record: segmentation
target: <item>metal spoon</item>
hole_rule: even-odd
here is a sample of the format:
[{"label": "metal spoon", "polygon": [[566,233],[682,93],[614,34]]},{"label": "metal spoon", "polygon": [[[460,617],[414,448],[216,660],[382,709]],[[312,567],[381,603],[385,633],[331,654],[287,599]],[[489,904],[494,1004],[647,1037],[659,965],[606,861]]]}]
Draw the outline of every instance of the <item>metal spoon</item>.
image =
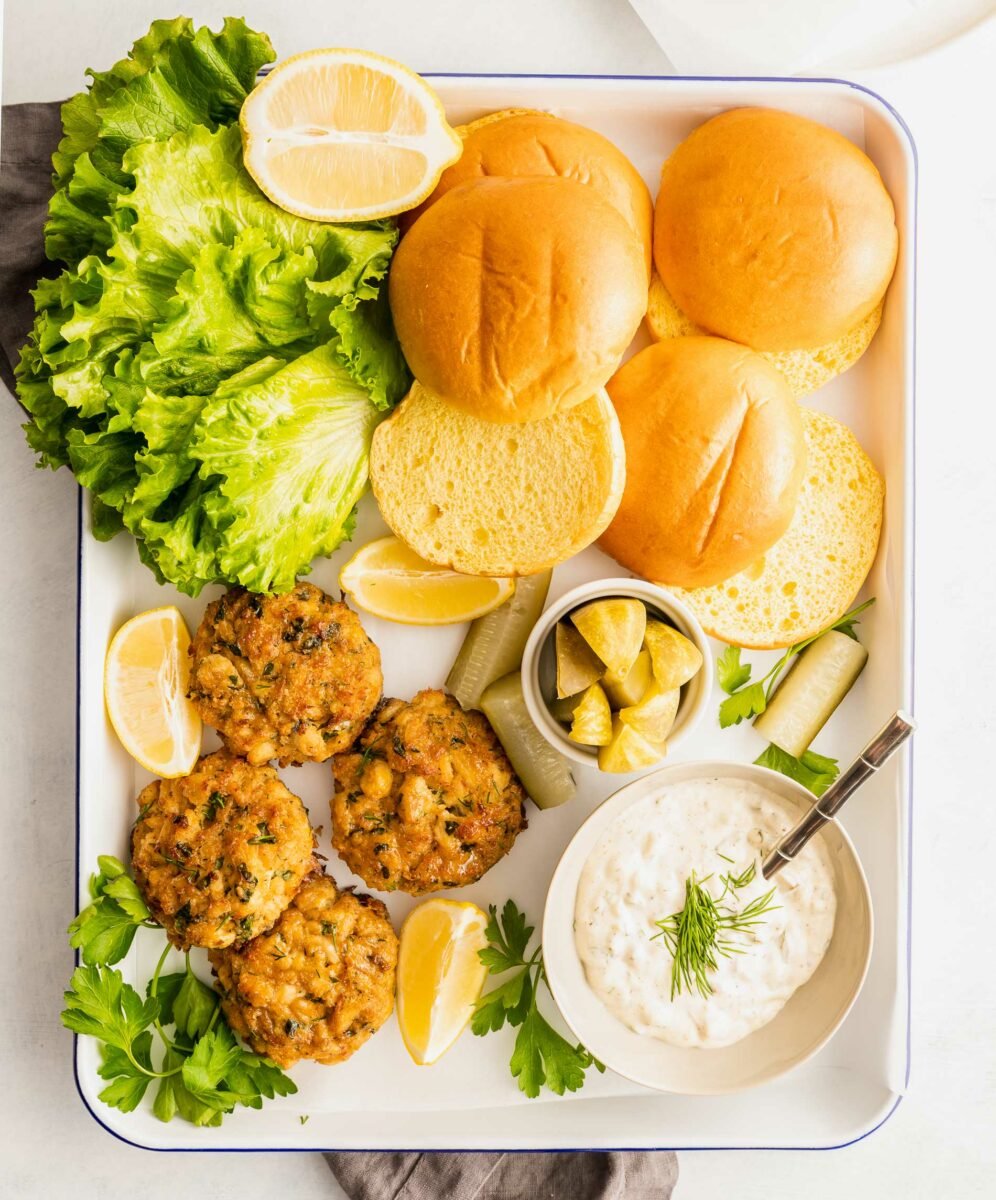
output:
[{"label": "metal spoon", "polygon": [[821,828],[836,816],[850,796],[874,774],[910,736],[916,728],[912,718],[903,711],[898,711],[869,743],[854,762],[847,768],[799,821],[778,843],[762,863],[762,876],[767,879],[773,877],[787,862],[792,860]]}]

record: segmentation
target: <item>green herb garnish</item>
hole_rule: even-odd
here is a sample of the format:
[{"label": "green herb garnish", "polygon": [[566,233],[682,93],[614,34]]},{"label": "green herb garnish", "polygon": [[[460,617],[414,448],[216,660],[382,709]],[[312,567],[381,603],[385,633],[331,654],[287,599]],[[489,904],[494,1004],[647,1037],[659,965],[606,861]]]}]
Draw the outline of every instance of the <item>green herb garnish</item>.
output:
[{"label": "green herb garnish", "polygon": [[584,1084],[586,1071],[590,1066],[604,1073],[605,1067],[581,1045],[573,1045],[551,1026],[539,1011],[537,1003],[539,982],[547,983],[542,960],[542,948],[539,944],[527,959],[526,952],[533,930],[513,901],[508,899],[499,919],[495,905],[490,906],[486,930],[489,946],[477,953],[492,975],[515,971],[506,980],[477,1000],[471,1022],[472,1032],[479,1037],[501,1029],[506,1023],[518,1029],[510,1064],[511,1073],[527,1097],[536,1098],[544,1085],[558,1095],[579,1090]]},{"label": "green herb garnish", "polygon": [[[296,1093],[296,1085],[270,1060],[242,1049],[223,1016],[217,994],[194,974],[187,952],[183,971],[165,975],[161,972],[172,947],[165,946],[143,998],[110,964],[119,961],[128,950],[138,927],[155,926],[135,884],[117,858],[99,857],[100,873],[91,879],[90,890],[94,900],[70,925],[70,943],[79,949],[84,962],[73,973],[61,1018],[63,1025],[75,1033],[100,1039],[102,1061],[98,1074],[109,1083],[98,1095],[103,1102],[124,1112],[134,1111],[152,1083],[157,1083],[153,1111],[158,1119],[169,1122],[176,1115],[198,1126],[216,1126],[239,1105],[260,1109],[263,1099]],[[153,1057],[154,1033],[163,1048],[158,1067]]]},{"label": "green herb garnish", "polygon": [[131,946],[137,929],[143,926],[157,927],[136,885],[121,862],[112,856],[98,856],[98,874],[90,876],[89,887],[92,903],[80,912],[69,927],[70,945],[79,951],[84,964],[113,964],[124,958]]},{"label": "green herb garnish", "polygon": [[776,888],[758,897],[738,911],[723,903],[727,896],[748,885],[755,877],[757,865],[753,863],[737,876],[730,872],[719,877],[724,886],[721,894],[715,898],[704,886],[713,876],[698,880],[693,870],[686,881],[684,908],[655,924],[659,932],[651,936],[651,940],[662,938],[672,956],[671,993],[672,1000],[684,990],[696,990],[706,999],[713,991],[708,975],[719,968],[719,958],[744,953],[746,947],[732,939],[735,934],[748,935],[761,922],[765,914],[778,906],[772,903]]},{"label": "green herb garnish", "polygon": [[275,844],[277,840],[276,836],[270,832],[266,821],[262,821],[257,823],[258,834],[248,840],[248,845],[271,844]]},{"label": "green herb garnish", "polygon": [[818,797],[823,795],[839,774],[838,760],[807,750],[798,759],[774,744],[770,744],[754,762],[757,764],[777,771],[801,784]]}]

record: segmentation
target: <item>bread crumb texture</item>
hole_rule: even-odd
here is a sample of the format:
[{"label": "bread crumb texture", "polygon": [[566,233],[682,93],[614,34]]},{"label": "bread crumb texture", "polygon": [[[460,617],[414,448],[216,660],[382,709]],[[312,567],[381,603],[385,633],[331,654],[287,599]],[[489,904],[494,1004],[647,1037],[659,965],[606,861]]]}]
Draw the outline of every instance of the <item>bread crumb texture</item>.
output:
[{"label": "bread crumb texture", "polygon": [[616,413],[604,391],[565,411],[525,425],[502,424],[476,418],[440,400],[416,383],[402,405],[376,431],[371,454],[371,483],[383,517],[394,533],[427,561],[470,574],[507,576],[532,574],[561,562],[594,541],[604,530],[617,510],[625,479],[625,453]]}]

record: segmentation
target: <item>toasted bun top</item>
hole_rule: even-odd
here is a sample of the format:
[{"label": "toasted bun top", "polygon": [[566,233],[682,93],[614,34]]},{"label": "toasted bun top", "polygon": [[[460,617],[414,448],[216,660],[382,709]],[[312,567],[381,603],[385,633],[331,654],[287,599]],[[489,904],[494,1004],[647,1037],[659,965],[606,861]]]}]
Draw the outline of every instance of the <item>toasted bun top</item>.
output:
[{"label": "toasted bun top", "polygon": [[389,283],[390,305],[403,352],[418,382],[444,400],[487,420],[513,423],[541,418],[587,399],[608,380],[640,324],[648,301],[643,249],[622,216],[593,189],[565,178],[480,179],[457,187],[428,209],[402,240],[392,262]]},{"label": "toasted bun top", "polygon": [[435,189],[415,214],[422,212],[459,184],[484,177],[562,176],[589,185],[622,214],[643,244],[649,273],[651,259],[653,204],[648,188],[633,164],[613,143],[595,131],[544,112],[511,110],[492,114],[459,130],[464,146],[461,158],[444,171]]},{"label": "toasted bun top", "polygon": [[654,260],[667,289],[689,318],[708,330],[763,351],[819,346],[841,337],[871,313],[885,293],[896,263],[898,240],[893,203],[870,159],[842,134],[806,118],[772,109],[746,108],[725,112],[697,128],[665,162],[655,211]]},{"label": "toasted bun top", "polygon": [[742,346],[714,337],[692,337],[661,341],[637,354],[609,381],[608,390],[619,417],[626,449],[627,479],[620,510],[601,540],[602,548],[629,569],[653,581],[689,587],[716,584],[753,563],[785,532],[792,518],[804,474],[806,455],[801,415],[785,378],[759,355]]}]

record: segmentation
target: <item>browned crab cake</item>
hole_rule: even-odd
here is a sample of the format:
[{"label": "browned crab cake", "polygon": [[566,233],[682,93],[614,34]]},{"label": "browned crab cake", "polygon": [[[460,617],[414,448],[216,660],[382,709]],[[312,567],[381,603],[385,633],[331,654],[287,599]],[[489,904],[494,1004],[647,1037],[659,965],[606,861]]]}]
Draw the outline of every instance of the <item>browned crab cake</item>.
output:
[{"label": "browned crab cake", "polygon": [[137,796],[140,809],[132,834],[132,868],[137,883],[154,918],[163,926],[170,941],[182,950],[194,946],[215,948],[246,940],[270,928],[290,902],[305,877],[315,868],[313,833],[302,801],[287,789],[271,766],[252,766],[223,750],[201,758],[188,777],[153,781]]},{"label": "browned crab cake", "polygon": [[190,646],[191,670],[189,694],[205,723],[217,729],[230,749],[257,764],[277,758],[281,766],[326,759],[350,747],[379,700],[383,684],[379,651],[366,634],[355,612],[314,585],[299,582],[291,592],[277,596],[262,596],[235,587],[208,607]]},{"label": "browned crab cake", "polygon": [[383,903],[366,895],[338,890],[332,877],[317,874],[306,881],[272,930],[243,946],[209,953],[222,997],[221,1006],[232,1028],[257,1052],[287,1068],[302,1058],[329,1064],[346,1060],[387,1020],[393,1010],[398,941]]},{"label": "browned crab cake", "polygon": [[348,866],[370,886],[387,891],[398,889],[414,895],[474,883],[510,850],[519,831],[525,827],[524,791],[487,719],[479,712],[465,712],[454,698],[438,690],[423,690],[410,701],[385,700],[350,753],[337,756],[333,763],[335,791],[332,801],[333,845]]}]

